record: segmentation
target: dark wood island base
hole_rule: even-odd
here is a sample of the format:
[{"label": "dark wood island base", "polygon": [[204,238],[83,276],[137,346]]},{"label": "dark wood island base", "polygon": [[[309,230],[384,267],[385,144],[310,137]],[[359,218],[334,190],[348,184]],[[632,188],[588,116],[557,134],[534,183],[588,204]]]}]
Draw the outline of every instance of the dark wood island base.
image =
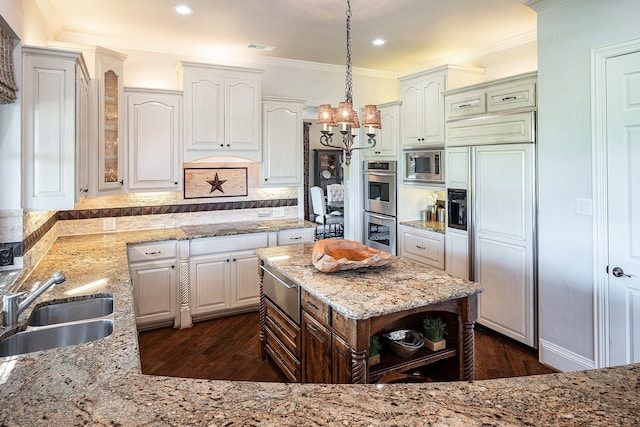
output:
[{"label": "dark wood island base", "polygon": [[[410,379],[427,377],[436,380],[474,380],[474,325],[477,318],[477,293],[483,289],[479,284],[451,277],[440,271],[403,259],[397,259],[388,266],[362,271],[346,271],[329,274],[316,271],[309,260],[313,244],[257,249],[263,267],[274,269],[300,287],[300,325],[281,310],[265,293],[261,282],[260,329],[260,358],[270,357],[292,382],[313,383],[376,383],[389,381],[404,377]],[[430,314],[442,318],[446,324],[447,347],[436,352],[423,347],[410,356],[402,357],[393,354],[382,339],[382,333],[400,329],[422,330],[422,319]],[[368,356],[371,336],[379,337],[383,346],[379,363],[371,366]]]}]

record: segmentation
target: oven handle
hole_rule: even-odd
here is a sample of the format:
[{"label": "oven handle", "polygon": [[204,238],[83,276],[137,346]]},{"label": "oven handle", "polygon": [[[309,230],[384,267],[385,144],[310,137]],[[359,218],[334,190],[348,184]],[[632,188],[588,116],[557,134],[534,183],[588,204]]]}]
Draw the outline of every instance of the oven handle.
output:
[{"label": "oven handle", "polygon": [[364,175],[376,176],[380,176],[391,177],[396,176],[396,173],[390,172],[374,172],[368,171],[363,173],[365,174]]},{"label": "oven handle", "polygon": [[394,221],[395,217],[386,216],[375,214],[376,213],[367,212],[366,215],[377,219],[389,221]]}]

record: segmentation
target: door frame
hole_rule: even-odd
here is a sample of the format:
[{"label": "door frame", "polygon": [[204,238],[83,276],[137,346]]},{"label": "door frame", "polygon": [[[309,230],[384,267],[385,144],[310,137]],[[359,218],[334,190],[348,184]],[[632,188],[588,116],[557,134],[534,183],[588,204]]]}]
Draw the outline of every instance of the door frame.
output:
[{"label": "door frame", "polygon": [[609,366],[610,349],[609,344],[609,277],[606,271],[609,258],[608,243],[609,239],[607,205],[608,197],[607,158],[608,154],[606,112],[606,70],[607,60],[613,57],[640,52],[640,38],[591,50],[591,106],[593,190],[594,207],[593,212],[593,277],[594,343],[595,367],[600,368]]}]

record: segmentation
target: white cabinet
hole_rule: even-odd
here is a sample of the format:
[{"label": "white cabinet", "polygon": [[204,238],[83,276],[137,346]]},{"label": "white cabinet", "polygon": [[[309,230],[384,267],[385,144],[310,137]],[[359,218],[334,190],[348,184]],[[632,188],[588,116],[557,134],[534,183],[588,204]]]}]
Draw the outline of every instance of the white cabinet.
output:
[{"label": "white cabinet", "polygon": [[286,230],[282,230],[278,232],[277,239],[277,245],[280,246],[292,244],[309,243],[315,241],[315,227],[311,227],[307,228],[303,228]]},{"label": "white cabinet", "polygon": [[442,93],[445,89],[446,78],[443,72],[438,72],[414,79],[402,81],[402,131],[403,145],[411,146],[426,145],[444,145],[444,114]]},{"label": "white cabinet", "polygon": [[295,186],[302,185],[303,171],[303,100],[265,97],[262,103],[262,139],[263,147],[262,151],[261,178],[261,186]]},{"label": "white cabinet", "polygon": [[453,276],[465,279],[469,279],[469,241],[467,231],[448,228],[447,230],[445,244],[446,251],[445,264],[447,273]]},{"label": "white cabinet", "polygon": [[424,229],[420,229],[403,225],[399,225],[399,256],[406,258],[440,269],[445,269],[445,234]]},{"label": "white cabinet", "polygon": [[127,107],[126,122],[128,155],[127,162],[128,166],[127,189],[131,191],[162,190],[175,191],[181,189],[181,158],[180,147],[181,130],[180,125],[182,116],[181,107],[182,97],[181,92],[134,89],[127,88],[125,92]]},{"label": "white cabinet", "polygon": [[474,261],[474,274],[473,279],[484,286],[484,291],[479,297],[479,323],[530,346],[535,346],[535,303],[534,223],[535,213],[534,144],[508,144],[475,147],[473,176],[475,184],[474,191],[473,247]]},{"label": "white cabinet", "polygon": [[402,121],[401,131],[402,135],[402,145],[407,146],[443,146],[445,142],[445,121],[443,92],[448,89],[477,82],[481,80],[483,70],[474,68],[468,68],[449,66],[445,66],[401,78],[402,108],[401,107]]},{"label": "white cabinet", "polygon": [[468,189],[469,181],[469,171],[470,167],[469,162],[469,147],[452,147],[445,150],[446,164],[446,188],[463,189]]},{"label": "white cabinet", "polygon": [[23,54],[22,103],[22,131],[24,155],[24,209],[32,211],[65,210],[74,209],[75,203],[88,192],[87,176],[88,110],[88,74],[81,53],[25,46],[22,50]]},{"label": "white cabinet", "polygon": [[167,241],[132,245],[128,247],[129,267],[133,288],[133,293],[136,323],[139,329],[147,329],[174,323],[177,315],[178,306],[177,285],[177,241]]},{"label": "white cabinet", "polygon": [[122,192],[124,188],[124,163],[123,159],[125,150],[122,143],[124,139],[123,118],[125,114],[124,97],[124,62],[127,56],[105,49],[97,48],[95,54],[96,76],[94,84],[95,99],[92,101],[97,102],[97,124],[93,127],[97,134],[97,168],[91,170],[97,171],[97,192],[103,194]]},{"label": "white cabinet", "polygon": [[373,149],[362,150],[364,158],[389,158],[396,159],[398,152],[398,142],[400,138],[400,102],[395,102],[378,105],[381,115],[381,129],[377,130],[376,135],[376,145]]},{"label": "white cabinet", "polygon": [[261,70],[233,67],[228,67],[182,62],[184,92],[184,161],[189,162],[205,157],[216,156],[236,156],[259,162],[261,161]]},{"label": "white cabinet", "polygon": [[492,113],[524,111],[529,111],[535,108],[537,104],[536,92],[537,80],[537,72],[532,72],[457,89],[448,91],[445,95],[445,121],[477,116],[488,113]]},{"label": "white cabinet", "polygon": [[263,233],[206,238],[192,240],[190,244],[189,271],[190,302],[191,314],[194,319],[199,319],[237,312],[257,309],[259,305],[260,289],[260,279],[258,274],[259,262],[258,257],[253,253],[254,249],[268,246],[268,233]]}]

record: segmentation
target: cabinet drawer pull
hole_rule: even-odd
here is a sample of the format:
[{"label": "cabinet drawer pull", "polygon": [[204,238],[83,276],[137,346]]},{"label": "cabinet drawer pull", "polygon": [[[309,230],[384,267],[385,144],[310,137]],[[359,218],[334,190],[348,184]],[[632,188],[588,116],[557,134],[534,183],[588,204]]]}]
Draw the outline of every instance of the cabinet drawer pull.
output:
[{"label": "cabinet drawer pull", "polygon": [[507,96],[509,97],[505,97],[500,100],[503,101],[514,100],[518,98],[515,96]]},{"label": "cabinet drawer pull", "polygon": [[159,251],[145,252],[145,255],[156,255],[161,254],[161,253],[160,249]]},{"label": "cabinet drawer pull", "polygon": [[316,305],[309,301],[307,301],[307,306],[315,310],[320,310],[320,308],[316,306]]},{"label": "cabinet drawer pull", "polygon": [[425,248],[427,247],[421,247],[423,246],[416,245],[416,248],[423,250],[427,249]]},{"label": "cabinet drawer pull", "polygon": [[473,105],[469,103],[467,104],[462,104],[457,107],[460,109],[464,109],[473,107],[471,106]]},{"label": "cabinet drawer pull", "polygon": [[302,239],[302,236],[297,236],[299,237],[290,237],[290,240],[298,240]]}]

